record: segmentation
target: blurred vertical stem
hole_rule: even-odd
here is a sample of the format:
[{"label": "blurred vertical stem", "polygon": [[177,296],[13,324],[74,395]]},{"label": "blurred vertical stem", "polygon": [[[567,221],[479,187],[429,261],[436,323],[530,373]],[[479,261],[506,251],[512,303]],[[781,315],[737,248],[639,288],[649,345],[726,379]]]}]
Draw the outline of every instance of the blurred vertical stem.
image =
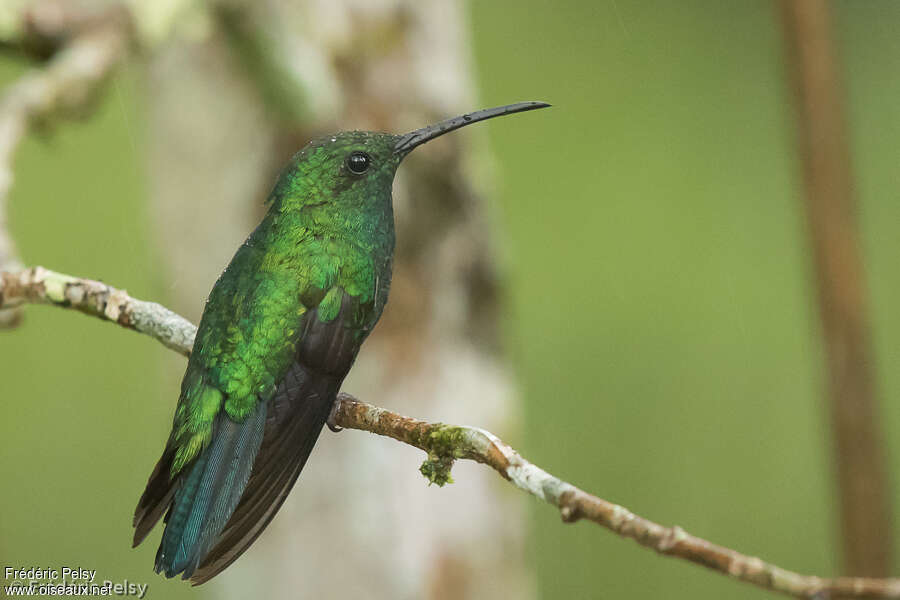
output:
[{"label": "blurred vertical stem", "polygon": [[842,89],[829,28],[829,12],[826,0],[783,0],[782,17],[788,44],[792,83],[796,94],[797,137],[804,170],[806,211],[815,264],[819,306],[826,351],[840,503],[844,572],[855,575],[880,576],[888,575],[892,547],[891,520],[882,436],[878,423],[864,277],[856,223],[850,153],[842,100]]}]

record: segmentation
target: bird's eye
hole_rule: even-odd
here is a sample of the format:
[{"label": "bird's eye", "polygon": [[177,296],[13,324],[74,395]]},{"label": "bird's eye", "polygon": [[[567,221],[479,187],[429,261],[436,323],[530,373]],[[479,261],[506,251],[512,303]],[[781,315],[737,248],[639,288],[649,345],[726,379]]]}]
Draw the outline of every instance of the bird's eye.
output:
[{"label": "bird's eye", "polygon": [[371,162],[370,156],[364,152],[359,151],[355,151],[348,156],[346,160],[347,167],[353,174],[360,175],[364,173],[369,169]]}]

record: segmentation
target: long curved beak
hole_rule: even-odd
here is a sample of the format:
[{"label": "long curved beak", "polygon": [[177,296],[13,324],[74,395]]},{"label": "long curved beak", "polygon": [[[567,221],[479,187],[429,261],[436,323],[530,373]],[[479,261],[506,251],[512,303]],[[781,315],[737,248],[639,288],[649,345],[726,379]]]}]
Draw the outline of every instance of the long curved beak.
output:
[{"label": "long curved beak", "polygon": [[404,156],[416,147],[449,132],[477,122],[505,115],[548,107],[552,105],[544,102],[531,101],[518,103],[481,110],[445,120],[413,131],[399,137],[394,149],[395,153]]}]

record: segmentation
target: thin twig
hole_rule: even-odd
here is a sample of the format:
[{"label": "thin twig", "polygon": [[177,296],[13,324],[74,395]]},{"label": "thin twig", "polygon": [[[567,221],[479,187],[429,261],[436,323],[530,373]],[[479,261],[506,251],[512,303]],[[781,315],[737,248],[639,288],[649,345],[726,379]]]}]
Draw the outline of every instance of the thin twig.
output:
[{"label": "thin twig", "polygon": [[[440,484],[449,481],[449,472],[455,459],[468,459],[490,466],[513,485],[559,509],[563,521],[571,523],[585,518],[664,555],[679,558],[765,589],[796,597],[823,600],[839,597],[866,598],[900,598],[900,579],[844,578],[825,578],[798,574],[696,537],[677,526],[667,527],[640,517],[623,507],[594,496],[552,475],[521,457],[514,449],[489,432],[479,428],[430,423],[403,416],[362,402],[342,392],[334,412],[334,422],[342,428],[366,431],[389,437],[424,450],[429,456],[420,469],[430,481]],[[48,304],[74,309],[149,335],[182,354],[189,355],[197,329],[186,319],[155,303],[136,300],[123,291],[100,282],[78,278],[36,267],[18,272],[0,272],[0,309],[19,306],[25,303]]]}]

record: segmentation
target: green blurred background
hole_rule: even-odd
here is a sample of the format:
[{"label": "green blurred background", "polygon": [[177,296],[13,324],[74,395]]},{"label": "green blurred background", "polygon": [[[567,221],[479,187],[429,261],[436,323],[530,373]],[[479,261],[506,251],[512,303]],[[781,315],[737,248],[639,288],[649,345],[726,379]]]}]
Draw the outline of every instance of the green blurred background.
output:
[{"label": "green blurred background", "polygon": [[[777,8],[768,2],[491,1],[468,4],[481,102],[484,107],[522,99],[544,99],[556,106],[533,119],[486,126],[497,161],[501,232],[509,277],[505,334],[525,403],[525,435],[516,442],[525,456],[562,478],[653,519],[801,572],[829,575],[837,572],[837,526],[821,345],[793,134],[793,115]],[[155,455],[161,439],[140,433],[147,422],[161,427],[170,417],[170,390],[159,377],[168,351],[146,338],[55,309],[29,308],[26,327],[0,335],[3,459],[0,463],[0,563],[97,565],[100,577],[151,583],[151,598],[186,597],[211,593],[151,576],[152,544],[130,552],[130,515],[149,467],[132,457]],[[141,146],[144,134],[138,77],[126,68],[108,90],[94,119],[30,138],[17,155],[10,219],[24,262],[109,281],[142,298],[167,301],[166,275],[158,266],[146,215]],[[900,35],[900,2],[871,1],[835,3],[835,33],[845,72],[879,389],[892,472],[900,473],[900,310],[900,168]],[[530,553],[542,598],[763,598],[766,593],[644,549],[588,524],[562,525],[555,510],[534,501]],[[23,65],[0,60],[0,84],[21,73]]]}]

